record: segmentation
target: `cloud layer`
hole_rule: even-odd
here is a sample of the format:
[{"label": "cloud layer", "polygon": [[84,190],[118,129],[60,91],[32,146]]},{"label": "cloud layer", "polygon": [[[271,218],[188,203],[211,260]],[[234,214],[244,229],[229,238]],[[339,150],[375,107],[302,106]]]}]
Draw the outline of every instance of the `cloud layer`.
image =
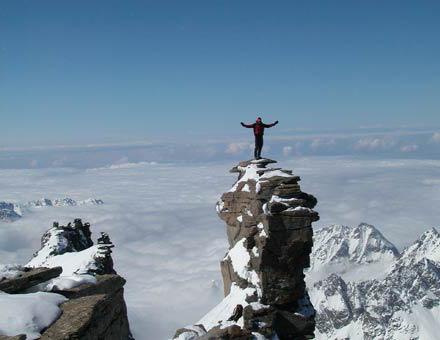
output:
[{"label": "cloud layer", "polygon": [[[21,220],[10,224],[0,223],[0,258],[3,263],[25,263],[39,247],[41,234],[56,220],[62,223],[81,217],[92,224],[92,232],[107,231],[116,245],[114,254],[116,269],[128,280],[125,293],[134,334],[141,339],[167,339],[175,329],[197,320],[222,298],[222,289],[219,261],[224,255],[227,245],[225,227],[216,215],[214,206],[217,198],[233,184],[235,177],[227,172],[233,163],[223,162],[206,166],[191,164],[118,164],[112,167],[89,169],[52,169],[0,170],[1,200],[26,201],[43,197],[70,197],[79,200],[89,197],[101,197],[106,204],[99,206],[85,206],[35,209]],[[424,230],[438,224],[438,208],[440,201],[440,160],[379,160],[332,157],[314,157],[283,161],[280,165],[294,170],[302,179],[301,183],[303,190],[315,194],[319,201],[317,208],[322,218],[315,227],[336,223],[353,225],[364,221],[375,225],[401,248],[411,242]]]},{"label": "cloud layer", "polygon": [[[229,134],[222,139],[213,139],[207,136],[190,137],[184,140],[177,140],[100,145],[36,147],[25,149],[0,149],[0,168],[49,168],[72,167],[79,168],[102,167],[118,164],[146,162],[170,163],[181,162],[193,163],[197,162],[201,163],[229,161],[234,161],[253,156],[253,138],[252,133],[234,135]],[[300,156],[366,156],[380,158],[411,158],[440,159],[440,132],[434,129],[409,129],[405,128],[393,129],[368,129],[364,128],[347,131],[300,131],[276,130],[267,132],[263,154],[268,154],[277,159],[285,160]]]}]

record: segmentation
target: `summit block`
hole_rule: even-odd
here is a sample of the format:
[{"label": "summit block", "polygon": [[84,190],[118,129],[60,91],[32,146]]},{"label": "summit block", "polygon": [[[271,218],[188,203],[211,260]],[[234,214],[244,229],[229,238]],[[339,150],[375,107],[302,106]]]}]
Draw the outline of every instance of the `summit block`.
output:
[{"label": "summit block", "polygon": [[299,184],[300,178],[291,171],[268,166],[277,162],[269,159],[242,161],[230,171],[238,174],[238,178],[230,190],[222,195],[215,208],[219,216],[225,223],[230,248],[221,262],[221,270],[223,278],[225,298],[193,326],[189,326],[179,330],[174,339],[302,339],[313,338],[315,323],[315,311],[310,302],[304,280],[303,270],[310,266],[310,255],[313,244],[312,222],[319,220],[319,215],[313,209],[317,203],[316,198],[309,194],[302,192]]}]

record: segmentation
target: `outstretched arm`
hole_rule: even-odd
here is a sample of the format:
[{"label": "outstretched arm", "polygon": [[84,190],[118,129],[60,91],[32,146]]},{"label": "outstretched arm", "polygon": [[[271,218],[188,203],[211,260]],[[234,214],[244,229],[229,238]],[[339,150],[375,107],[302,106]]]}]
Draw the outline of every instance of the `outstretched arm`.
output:
[{"label": "outstretched arm", "polygon": [[264,124],[265,129],[266,128],[269,128],[274,126],[278,124],[279,123],[278,120],[273,123],[271,124]]},{"label": "outstretched arm", "polygon": [[254,124],[244,124],[242,121],[241,124],[243,127],[249,128],[253,128]]}]

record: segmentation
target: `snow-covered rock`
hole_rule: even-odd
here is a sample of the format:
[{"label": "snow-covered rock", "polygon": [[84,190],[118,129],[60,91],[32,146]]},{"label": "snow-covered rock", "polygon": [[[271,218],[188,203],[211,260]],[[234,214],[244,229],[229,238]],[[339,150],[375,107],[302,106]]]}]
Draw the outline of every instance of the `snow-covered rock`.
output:
[{"label": "snow-covered rock", "polygon": [[[305,286],[303,271],[309,264],[309,256],[312,245],[312,233],[311,223],[318,220],[319,216],[313,209],[317,202],[313,196],[301,191],[298,183],[300,179],[290,171],[277,168],[265,168],[269,164],[276,161],[263,159],[242,162],[230,171],[240,174],[237,180],[229,191],[224,193],[216,206],[219,217],[226,222],[227,235],[230,247],[221,263],[225,297],[192,327],[202,326],[203,334],[200,339],[297,339],[309,337],[313,334],[315,310],[311,304]],[[188,326],[177,331],[173,339],[196,339],[201,335]]]},{"label": "snow-covered rock", "polygon": [[14,336],[24,333],[29,340],[39,338],[43,340],[56,339],[111,339],[132,340],[129,328],[126,306],[123,295],[125,280],[114,272],[111,254],[113,245],[107,233],[102,233],[95,246],[91,238],[90,225],[81,221],[81,219],[76,219],[64,227],[56,222],[43,236],[41,248],[25,266],[13,265],[0,265],[0,338],[4,335]]},{"label": "snow-covered rock", "polygon": [[0,291],[0,335],[4,335],[13,336],[19,334],[25,334],[27,339],[37,339],[41,336],[40,332],[50,326],[61,314],[61,310],[58,305],[68,300],[63,296],[59,294],[40,292],[25,294],[8,294]]},{"label": "snow-covered rock", "polygon": [[[91,239],[90,223],[82,223],[81,219],[76,219],[73,224],[70,223],[66,226],[61,226],[56,222],[42,237],[41,248],[27,264],[26,267],[62,267],[63,271],[62,276],[71,276],[77,274],[97,274],[114,273],[113,264],[111,257],[111,249],[113,246],[109,239],[107,234],[103,234],[102,238],[98,240],[98,244],[94,245]],[[101,242],[103,238],[107,242]]]}]

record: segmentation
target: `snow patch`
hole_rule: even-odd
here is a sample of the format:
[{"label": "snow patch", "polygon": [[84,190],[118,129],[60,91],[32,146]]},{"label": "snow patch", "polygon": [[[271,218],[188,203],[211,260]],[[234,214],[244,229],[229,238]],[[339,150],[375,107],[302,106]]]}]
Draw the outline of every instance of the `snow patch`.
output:
[{"label": "snow patch", "polygon": [[61,315],[61,311],[59,305],[68,300],[63,296],[58,294],[41,292],[26,294],[8,294],[0,291],[0,334],[10,336],[21,334],[26,334],[27,339],[37,339],[41,336],[40,332],[49,326]]},{"label": "snow patch", "polygon": [[240,318],[237,323],[233,322],[228,322],[227,319],[231,316],[233,312],[235,307],[240,304],[244,307],[250,304],[246,300],[247,296],[251,296],[256,292],[255,288],[250,288],[242,289],[234,283],[232,283],[230,293],[216,306],[195,324],[202,324],[205,328],[208,331],[214,327],[221,325],[225,323],[236,324],[241,327],[243,327],[243,318]]},{"label": "snow patch", "polygon": [[25,266],[30,267],[50,267],[50,268],[59,266],[63,268],[62,276],[72,276],[76,274],[86,274],[98,269],[96,265],[96,258],[100,256],[100,246],[104,245],[95,245],[79,252],[64,253],[64,254],[53,256],[48,255],[49,251],[46,247],[42,248],[43,252],[41,251]]},{"label": "snow patch", "polygon": [[50,292],[55,290],[59,290],[61,291],[71,289],[79,286],[85,284],[96,284],[97,280],[95,276],[87,274],[82,274],[80,275],[74,274],[72,275],[64,276],[60,276],[43,283],[31,288],[33,292],[34,291],[41,291]]},{"label": "snow patch", "polygon": [[259,176],[257,172],[258,167],[254,164],[252,164],[245,167],[238,167],[238,169],[242,172],[242,176],[241,177],[234,185],[229,191],[231,192],[235,192],[236,191],[239,184],[239,183],[246,182],[250,180],[252,180],[258,183],[259,179]]}]

